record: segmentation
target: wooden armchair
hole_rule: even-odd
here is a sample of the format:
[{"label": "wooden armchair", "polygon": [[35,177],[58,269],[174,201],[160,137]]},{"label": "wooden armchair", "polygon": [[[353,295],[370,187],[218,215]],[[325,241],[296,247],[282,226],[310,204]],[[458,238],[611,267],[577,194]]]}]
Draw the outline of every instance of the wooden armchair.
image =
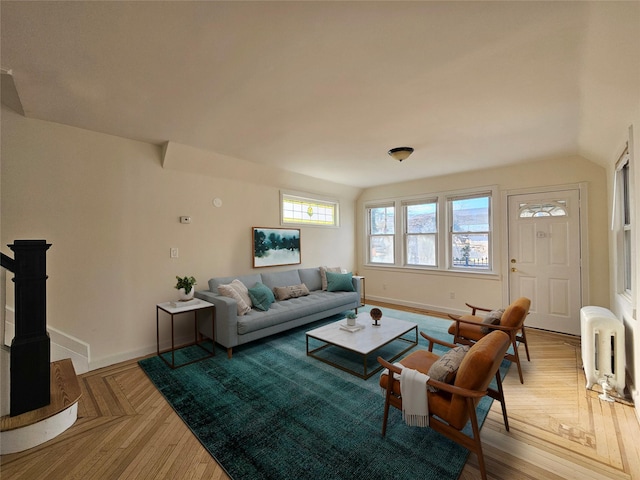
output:
[{"label": "wooden armchair", "polygon": [[483,323],[483,317],[476,315],[477,311],[488,312],[492,310],[467,304],[472,310],[471,315],[458,316],[449,314],[448,316],[454,321],[447,331],[454,336],[453,343],[472,345],[487,335],[483,329],[490,331],[501,330],[509,335],[513,349],[513,353],[507,353],[504,358],[517,364],[520,382],[524,383],[518,348],[518,342],[523,343],[529,362],[530,358],[526,337],[524,322],[529,312],[531,301],[525,297],[520,297],[509,305],[503,313],[499,324],[495,325]]},{"label": "wooden armchair", "polygon": [[[507,432],[509,427],[500,374],[499,367],[510,344],[509,336],[505,332],[494,331],[474,344],[464,357],[459,367],[453,385],[430,378],[427,384],[437,388],[436,393],[425,389],[428,401],[429,415],[429,427],[461,445],[476,454],[483,480],[486,480],[486,472],[476,411],[477,404],[482,397],[488,395],[501,403],[504,422]],[[397,376],[401,372],[401,368],[378,357],[379,363],[388,369],[388,373],[381,375],[380,386],[386,391],[382,435],[385,436],[389,411],[389,405],[402,410],[402,397],[400,389],[400,381]],[[429,341],[429,350],[416,351],[400,361],[404,367],[414,369],[427,374],[430,368],[439,358],[433,351],[433,344],[437,343],[452,348],[456,346],[433,338],[421,332],[421,335]],[[470,420],[473,433],[469,436],[461,431]],[[496,379],[497,389],[489,388],[492,378]]]}]

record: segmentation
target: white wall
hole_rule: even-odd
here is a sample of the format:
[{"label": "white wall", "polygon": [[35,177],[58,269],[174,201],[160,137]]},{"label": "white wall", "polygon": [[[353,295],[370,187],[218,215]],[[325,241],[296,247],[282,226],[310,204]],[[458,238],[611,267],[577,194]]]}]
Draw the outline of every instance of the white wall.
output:
[{"label": "white wall", "polygon": [[[640,329],[637,309],[640,289],[640,268],[638,268],[640,215],[640,148],[640,4],[636,2],[617,2],[614,8],[610,2],[590,2],[585,53],[583,60],[584,75],[581,90],[589,94],[582,94],[579,146],[585,155],[602,161],[607,168],[608,213],[611,217],[613,197],[613,181],[616,162],[626,142],[630,142],[632,169],[632,189],[635,194],[632,204],[635,264],[633,294],[631,299],[618,293],[620,274],[616,234],[611,230],[609,235],[611,275],[610,282],[610,307],[617,317],[624,320],[628,379],[628,384],[636,405],[640,405]],[[636,406],[636,413],[640,419],[640,412]]]},{"label": "white wall", "polygon": [[638,323],[638,307],[640,280],[640,268],[638,268],[638,256],[640,252],[638,246],[638,225],[640,225],[640,213],[638,207],[638,196],[640,192],[640,181],[638,147],[638,126],[640,126],[640,115],[637,120],[629,129],[629,143],[632,173],[631,188],[635,198],[632,199],[632,223],[633,229],[632,236],[632,255],[635,259],[635,269],[632,281],[632,294],[631,298],[622,293],[624,289],[622,278],[623,267],[620,261],[623,255],[621,249],[618,235],[619,231],[619,222],[612,219],[614,196],[613,186],[617,156],[612,156],[611,166],[608,170],[610,224],[617,225],[610,232],[609,238],[611,247],[610,255],[611,273],[611,309],[625,325],[625,330],[627,385],[636,405],[636,413],[640,421],[640,413],[637,407],[640,403],[640,380],[638,376],[640,372],[640,327]]},{"label": "white wall", "polygon": [[[465,189],[481,186],[497,185],[500,192],[519,189],[586,182],[588,193],[588,227],[590,279],[590,304],[609,306],[608,269],[606,171],[603,167],[579,157],[568,157],[524,163],[509,167],[481,170],[462,174],[431,178],[367,189],[359,197],[357,210],[358,272],[366,276],[367,297],[382,299],[395,299],[404,304],[450,312],[468,311],[463,303],[491,306],[504,304],[504,278],[500,275],[484,276],[445,272],[415,271],[366,266],[366,222],[364,216],[364,204],[372,200],[394,198]],[[493,211],[496,216],[494,242],[498,242],[498,252],[495,259],[497,272],[501,272],[501,266],[506,260],[506,242],[502,236],[506,227],[506,206],[502,204],[502,195],[498,194],[493,203]],[[449,292],[454,292],[455,299],[449,298]]]},{"label": "white wall", "polygon": [[[302,268],[334,263],[351,269],[355,264],[354,233],[354,202],[359,190],[232,159],[212,156],[203,162],[203,153],[193,162],[193,152],[177,149],[172,157],[171,168],[162,168],[162,147],[19,116],[3,107],[2,114],[1,243],[3,252],[12,256],[6,245],[17,239],[44,239],[53,244],[47,255],[48,325],[88,344],[91,352],[90,365],[92,369],[155,351],[156,333],[155,304],[176,298],[175,276],[194,275],[198,281],[198,289],[206,289],[209,277],[253,272],[251,226],[279,226],[279,190],[283,188],[327,195],[341,200],[341,227],[337,229],[306,227],[301,230]],[[7,304],[13,306],[12,282],[8,281]],[[191,215],[192,223],[186,226],[178,222],[181,215]],[[179,247],[179,259],[170,259],[170,247]],[[223,200],[222,208],[213,207],[212,200],[217,197]],[[163,326],[163,337],[169,334]]]}]

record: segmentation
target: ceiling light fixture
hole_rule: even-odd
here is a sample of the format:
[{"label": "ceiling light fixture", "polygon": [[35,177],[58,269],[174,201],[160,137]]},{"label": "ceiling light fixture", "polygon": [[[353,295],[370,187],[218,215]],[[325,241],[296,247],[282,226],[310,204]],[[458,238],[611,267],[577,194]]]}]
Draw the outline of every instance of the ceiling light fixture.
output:
[{"label": "ceiling light fixture", "polygon": [[388,151],[388,154],[393,158],[401,162],[407,158],[413,153],[414,149],[410,147],[397,147]]}]

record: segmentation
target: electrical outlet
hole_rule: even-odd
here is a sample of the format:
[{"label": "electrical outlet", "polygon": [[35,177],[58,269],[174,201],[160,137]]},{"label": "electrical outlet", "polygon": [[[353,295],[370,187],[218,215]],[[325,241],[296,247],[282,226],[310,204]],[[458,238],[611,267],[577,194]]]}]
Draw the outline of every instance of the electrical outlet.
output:
[{"label": "electrical outlet", "polygon": [[172,247],[170,250],[170,258],[178,258],[179,256],[178,248],[176,247]]}]

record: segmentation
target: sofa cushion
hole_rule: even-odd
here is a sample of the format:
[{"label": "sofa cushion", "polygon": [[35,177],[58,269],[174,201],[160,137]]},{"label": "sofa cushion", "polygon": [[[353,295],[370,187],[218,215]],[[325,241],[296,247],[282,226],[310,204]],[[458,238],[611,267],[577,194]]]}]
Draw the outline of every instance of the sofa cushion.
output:
[{"label": "sofa cushion", "polygon": [[322,290],[327,290],[328,283],[327,280],[326,273],[329,272],[340,273],[342,268],[338,267],[332,267],[320,266],[319,269],[321,277]]},{"label": "sofa cushion", "polygon": [[249,296],[247,287],[238,279],[234,279],[230,284],[222,285],[218,285],[218,291],[221,295],[232,298],[237,301],[237,315],[244,315],[250,311],[251,311],[251,300]]},{"label": "sofa cushion", "polygon": [[317,290],[304,297],[294,298],[284,301],[277,301],[273,303],[268,311],[264,312],[253,309],[247,314],[238,318],[237,329],[237,334],[242,335],[254,332],[291,321],[297,321],[301,318],[343,306],[345,310],[354,307],[345,305],[357,301],[357,292],[337,292],[333,293]]},{"label": "sofa cushion", "polygon": [[259,282],[253,287],[248,289],[248,293],[255,308],[262,311],[267,311],[270,307],[275,301],[274,293],[265,285]]},{"label": "sofa cushion", "polygon": [[[434,379],[445,383],[452,384],[454,380],[459,367],[464,357],[471,347],[466,345],[464,346],[459,346],[451,349],[441,356],[429,369],[427,374]],[[435,392],[439,389],[429,385],[427,387],[430,391]]]},{"label": "sofa cushion", "polygon": [[298,285],[304,283],[301,280],[297,270],[287,270],[289,271],[275,272],[269,272],[260,274],[262,278],[262,282],[273,291],[275,287],[284,287],[292,285]]},{"label": "sofa cushion", "polygon": [[355,291],[352,280],[352,273],[345,273],[345,274],[326,271],[327,281],[327,291],[329,292],[344,291],[351,292]]},{"label": "sofa cushion", "polygon": [[322,288],[322,281],[320,272],[320,268],[313,268],[299,269],[298,272],[302,283],[304,283],[310,291],[321,290]]},{"label": "sofa cushion", "polygon": [[304,296],[311,294],[308,289],[304,283],[301,284],[283,287],[275,287],[274,290],[275,295],[278,301],[287,300],[291,298],[296,298]]},{"label": "sofa cushion", "polygon": [[229,284],[235,279],[240,280],[247,288],[251,288],[257,283],[262,281],[260,274],[252,274],[250,275],[237,276],[225,277],[217,277],[211,278],[208,282],[210,291],[216,293],[218,292],[218,286],[221,285]]},{"label": "sofa cushion", "polygon": [[[488,313],[482,321],[483,324],[488,325],[499,325],[503,314],[505,310],[503,309],[497,309]],[[481,326],[481,332],[485,334],[490,333],[491,329],[486,326]]]}]

